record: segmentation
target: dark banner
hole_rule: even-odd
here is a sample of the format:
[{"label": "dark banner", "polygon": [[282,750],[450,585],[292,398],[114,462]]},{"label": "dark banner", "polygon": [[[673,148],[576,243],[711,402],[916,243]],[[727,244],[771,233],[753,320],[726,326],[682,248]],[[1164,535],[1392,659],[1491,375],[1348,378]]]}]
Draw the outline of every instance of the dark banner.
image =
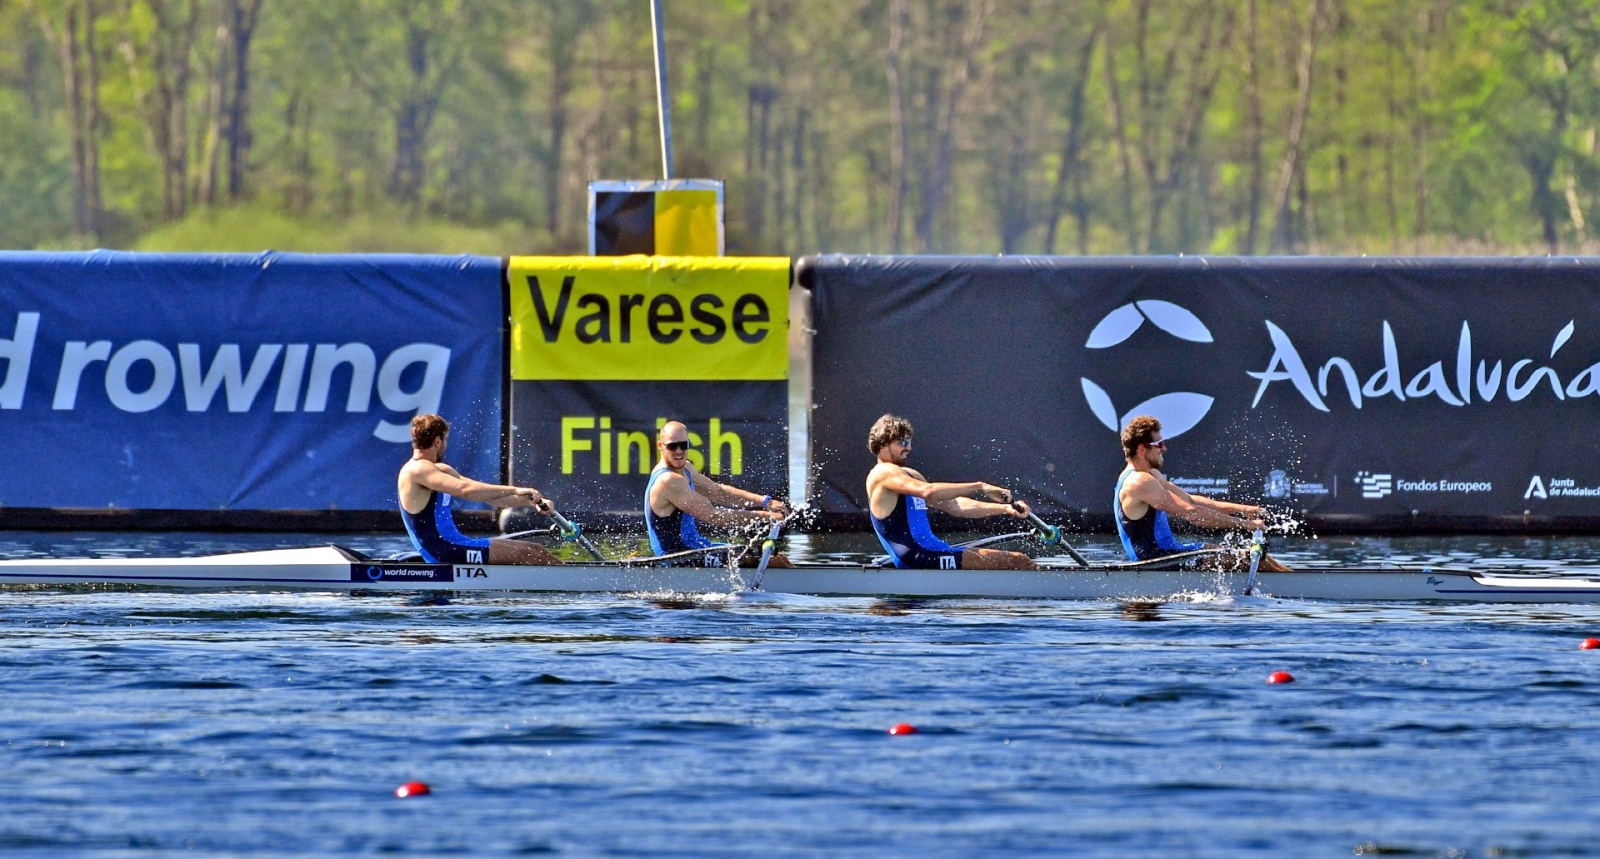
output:
[{"label": "dark banner", "polygon": [[565,508],[577,511],[642,513],[644,490],[658,455],[655,444],[657,430],[667,419],[683,421],[690,432],[688,456],[693,467],[720,482],[774,496],[787,495],[787,382],[596,382],[516,381],[512,387],[514,447],[512,466],[514,483],[538,487]]},{"label": "dark banner", "polygon": [[1308,513],[1322,523],[1434,526],[1548,527],[1600,517],[1600,474],[1586,420],[1600,411],[1600,259],[915,258],[827,256],[801,261],[801,282],[812,288],[815,317],[813,459],[819,475],[813,492],[826,513],[859,513],[863,508],[867,429],[883,412],[901,413],[917,426],[912,464],[933,481],[985,480],[1012,487],[1049,513],[1102,525],[1109,522],[1113,485],[1123,463],[1117,432],[1131,416],[1150,413],[1164,422],[1168,478],[1196,493]]},{"label": "dark banner", "polygon": [[394,510],[396,472],[410,454],[409,421],[420,412],[443,412],[453,423],[451,461],[466,473],[494,478],[501,466],[504,295],[499,259],[478,257],[279,255],[277,254],[0,253],[0,423],[16,454],[0,475],[0,506],[36,508],[175,510]]}]

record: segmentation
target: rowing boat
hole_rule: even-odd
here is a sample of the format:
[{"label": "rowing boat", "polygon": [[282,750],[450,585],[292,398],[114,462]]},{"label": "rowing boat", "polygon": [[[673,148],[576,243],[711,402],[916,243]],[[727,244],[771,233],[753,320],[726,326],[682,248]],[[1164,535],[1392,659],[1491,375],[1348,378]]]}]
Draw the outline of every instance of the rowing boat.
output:
[{"label": "rowing boat", "polygon": [[[284,588],[389,591],[505,591],[585,593],[728,593],[749,590],[755,579],[755,569],[650,566],[632,562],[574,563],[560,566],[454,565],[378,559],[336,545],[179,558],[41,559],[0,561],[0,584],[140,585],[185,588]],[[1169,599],[1177,595],[1244,594],[1249,573],[1154,568],[1148,564],[1105,564],[1018,571],[905,570],[846,564],[804,564],[792,569],[768,568],[758,584],[763,592],[822,596],[1106,600],[1128,601]],[[1360,601],[1448,601],[1530,603],[1600,603],[1600,569],[1569,576],[1450,568],[1325,567],[1286,572],[1258,572],[1254,585],[1255,594],[1285,599]]]}]

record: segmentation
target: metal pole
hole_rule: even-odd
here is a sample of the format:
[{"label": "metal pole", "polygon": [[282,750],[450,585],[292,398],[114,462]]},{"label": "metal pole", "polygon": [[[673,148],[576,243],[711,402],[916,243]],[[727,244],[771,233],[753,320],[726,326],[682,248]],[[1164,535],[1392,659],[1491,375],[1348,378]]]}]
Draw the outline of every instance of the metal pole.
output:
[{"label": "metal pole", "polygon": [[671,179],[673,175],[673,161],[668,79],[662,20],[661,0],[652,0],[652,28],[654,40],[654,52],[656,63],[656,81],[662,157],[663,179]]}]

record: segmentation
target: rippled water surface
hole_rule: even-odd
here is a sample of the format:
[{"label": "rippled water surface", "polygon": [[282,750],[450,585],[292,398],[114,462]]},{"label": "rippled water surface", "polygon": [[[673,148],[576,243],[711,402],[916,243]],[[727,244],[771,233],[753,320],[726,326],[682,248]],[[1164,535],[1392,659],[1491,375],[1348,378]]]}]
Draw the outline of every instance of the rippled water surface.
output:
[{"label": "rippled water surface", "polygon": [[[409,605],[399,596],[0,587],[0,855],[163,855],[540,854],[655,856],[839,855],[1312,856],[1319,855],[1600,856],[1600,654],[1577,646],[1600,631],[1600,608],[1301,603],[1217,595],[1164,603],[844,600],[748,595],[466,597],[446,605]],[[1465,538],[1301,541],[1277,547],[1291,562],[1490,560],[1499,565],[1562,569],[1600,557],[1596,541]],[[0,556],[184,554],[318,542],[307,535],[0,534]],[[794,541],[791,553],[836,558],[871,549],[852,536]],[[379,553],[403,547],[393,538],[347,537],[340,542]],[[397,800],[395,786],[414,779],[432,785],[432,796]],[[886,729],[904,721],[921,732],[891,737]],[[1298,682],[1266,684],[1281,669]]]}]

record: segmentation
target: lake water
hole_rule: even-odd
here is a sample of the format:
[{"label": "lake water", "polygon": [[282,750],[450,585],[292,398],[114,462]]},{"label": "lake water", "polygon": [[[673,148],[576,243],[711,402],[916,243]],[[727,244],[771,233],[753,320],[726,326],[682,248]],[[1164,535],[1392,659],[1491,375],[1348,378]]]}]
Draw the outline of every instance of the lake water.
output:
[{"label": "lake water", "polygon": [[[398,596],[9,587],[0,591],[0,856],[530,855],[697,856],[807,855],[1340,856],[1600,856],[1600,654],[1577,646],[1600,631],[1600,607],[1325,604],[1210,595],[1165,603],[845,600],[749,595],[465,597],[447,605],[410,605]],[[1503,538],[1288,541],[1275,550],[1295,564],[1382,558],[1396,563],[1484,558],[1503,565],[1563,569],[1600,558],[1600,540]],[[308,535],[0,533],[0,555],[162,555],[320,542]],[[870,537],[845,535],[794,540],[793,555],[837,558],[871,550]],[[343,537],[340,542],[375,553],[404,548],[397,538]],[[431,784],[433,795],[398,800],[394,788],[413,779]],[[1113,553],[1104,536],[1088,541],[1091,556]],[[921,732],[892,737],[886,729],[904,721]],[[1266,684],[1281,669],[1298,682]]]}]

